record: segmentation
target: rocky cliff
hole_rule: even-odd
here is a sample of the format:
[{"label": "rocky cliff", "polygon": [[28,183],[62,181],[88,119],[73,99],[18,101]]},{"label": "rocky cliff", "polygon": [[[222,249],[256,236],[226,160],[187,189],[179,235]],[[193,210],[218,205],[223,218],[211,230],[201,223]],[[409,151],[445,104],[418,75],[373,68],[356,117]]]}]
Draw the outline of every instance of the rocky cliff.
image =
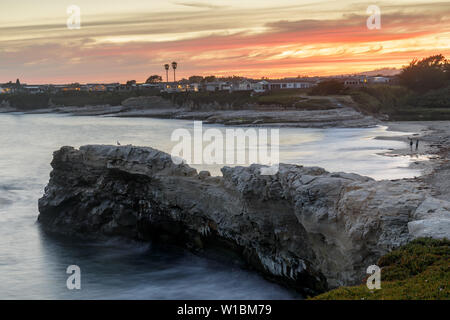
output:
[{"label": "rocky cliff", "polygon": [[185,164],[175,165],[168,154],[151,148],[120,146],[89,145],[77,149],[64,147],[54,153],[50,180],[44,195],[39,201],[39,221],[47,231],[90,236],[120,236],[143,240],[153,240],[182,245],[193,250],[219,246],[237,254],[249,264],[270,278],[287,284],[307,293],[319,292],[341,285],[353,284],[364,277],[366,268],[377,260],[380,256],[418,236],[450,237],[450,203],[432,198],[425,186],[412,180],[376,181],[370,178],[348,173],[330,173],[321,168],[281,164],[278,174],[271,176],[260,175],[261,166],[222,168],[223,177],[212,177],[206,172],[199,172]]},{"label": "rocky cliff", "polygon": [[[119,117],[149,117],[170,118],[192,120],[201,120],[207,123],[212,123],[228,125],[265,125],[263,124],[282,126],[323,128],[330,127],[368,127],[377,125],[379,121],[371,116],[365,115],[351,107],[345,106],[331,98],[329,102],[324,96],[325,103],[322,108],[304,109],[298,108],[287,108],[280,105],[263,105],[256,103],[248,103],[238,104],[231,102],[195,102],[188,99],[179,104],[167,99],[157,96],[143,96],[130,98],[122,102],[123,109],[114,114]],[[324,107],[331,104],[329,108]]]}]

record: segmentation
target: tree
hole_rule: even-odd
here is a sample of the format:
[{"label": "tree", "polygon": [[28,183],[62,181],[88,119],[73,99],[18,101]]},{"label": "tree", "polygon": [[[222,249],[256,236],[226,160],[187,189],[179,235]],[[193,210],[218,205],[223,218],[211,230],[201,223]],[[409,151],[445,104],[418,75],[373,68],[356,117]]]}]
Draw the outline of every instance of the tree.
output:
[{"label": "tree", "polygon": [[162,77],[158,75],[151,75],[146,81],[147,84],[151,84],[158,83],[162,81]]},{"label": "tree", "polygon": [[232,82],[238,82],[244,80],[244,78],[240,76],[238,76],[232,75],[234,76],[221,77],[220,80]]},{"label": "tree", "polygon": [[203,76],[193,76],[189,77],[189,82],[192,83],[201,83],[203,80],[204,79]]},{"label": "tree", "polygon": [[170,68],[170,65],[169,64],[165,64],[164,67],[166,71],[166,82],[170,82],[168,80],[168,72]]},{"label": "tree", "polygon": [[130,80],[126,82],[126,86],[131,86],[136,85],[136,80]]},{"label": "tree", "polygon": [[342,94],[344,93],[346,89],[345,85],[341,82],[333,79],[334,80],[328,80],[320,82],[317,86],[313,87],[313,88],[310,93],[312,95],[327,95]]},{"label": "tree", "polygon": [[176,82],[176,72],[175,72],[177,68],[178,65],[177,62],[173,61],[175,62],[172,62],[172,66],[174,74],[174,82]]},{"label": "tree", "polygon": [[204,82],[208,83],[210,82],[214,82],[216,81],[216,77],[212,75],[211,76],[207,76],[204,78]]},{"label": "tree", "polygon": [[450,69],[448,60],[441,54],[435,55],[419,60],[417,59],[412,60],[410,64],[404,67],[398,77],[401,84],[417,92],[423,93],[434,89],[438,89],[447,86],[450,79],[449,69]]}]

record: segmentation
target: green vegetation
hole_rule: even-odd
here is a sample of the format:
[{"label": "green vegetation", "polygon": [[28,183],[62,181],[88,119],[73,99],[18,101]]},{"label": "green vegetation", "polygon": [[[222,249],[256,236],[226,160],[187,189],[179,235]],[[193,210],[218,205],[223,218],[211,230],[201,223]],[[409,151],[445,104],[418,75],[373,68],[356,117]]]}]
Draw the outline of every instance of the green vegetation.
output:
[{"label": "green vegetation", "polygon": [[371,85],[373,86],[363,87],[351,90],[349,93],[353,99],[358,105],[361,110],[371,114],[377,114],[382,113],[391,114],[395,112],[396,108],[406,105],[406,103],[411,93],[407,88],[401,86],[379,85]]},{"label": "green vegetation", "polygon": [[291,90],[278,90],[258,95],[256,99],[257,102],[262,105],[280,105],[284,107],[292,106],[301,100],[305,99],[299,97],[300,92]]},{"label": "green vegetation", "polygon": [[278,90],[274,90],[259,94],[255,96],[255,102],[260,105],[264,106],[272,105],[270,106],[276,105],[280,106],[284,108],[297,108],[299,109],[303,108],[299,105],[303,105],[305,108],[310,107],[315,107],[309,105],[305,102],[310,99],[305,98],[305,96],[308,91],[307,89],[280,89]]},{"label": "green vegetation", "polygon": [[159,92],[157,90],[147,89],[134,90],[121,92],[65,92],[57,94],[51,96],[51,102],[56,105],[73,106],[100,105],[119,105],[128,98],[146,95],[152,95]]},{"label": "green vegetation", "polygon": [[450,85],[440,89],[432,90],[424,94],[420,95],[412,96],[410,99],[409,104],[414,106],[418,108],[450,108]]},{"label": "green vegetation", "polygon": [[20,110],[30,110],[48,107],[49,99],[49,94],[33,94],[18,93],[14,94],[10,94],[6,96],[2,96],[1,99],[5,101],[8,101],[11,106]]},{"label": "green vegetation", "polygon": [[425,58],[421,60],[414,59],[409,65],[403,68],[402,72],[399,76],[400,83],[415,92],[424,93],[430,90],[434,90],[449,86],[450,84],[450,63],[443,55],[439,54]]},{"label": "green vegetation", "polygon": [[360,110],[367,113],[376,115],[381,114],[387,114],[391,120],[450,120],[450,62],[441,55],[435,55],[419,60],[414,59],[408,66],[404,67],[398,77],[400,86],[376,85],[352,90],[350,94]]},{"label": "green vegetation", "polygon": [[450,120],[450,86],[443,88],[429,91],[423,94],[414,92],[402,86],[376,85],[351,90],[349,94],[356,103],[358,109],[363,112],[374,115],[385,114],[392,120],[408,121],[409,120]]},{"label": "green vegetation", "polygon": [[162,82],[162,77],[158,75],[152,75],[148,77],[146,81],[147,84],[153,84],[157,83]]},{"label": "green vegetation", "polygon": [[49,93],[32,94],[22,93],[11,94],[0,98],[9,102],[11,106],[23,111],[46,108],[52,105],[63,106],[78,106],[80,107],[88,105],[120,105],[123,100],[132,97],[147,95],[154,95],[159,93],[159,90],[146,89],[144,90],[137,90],[122,92],[86,92],[74,91],[62,92],[53,94]]},{"label": "green vegetation", "polygon": [[381,289],[377,290],[369,290],[364,282],[362,285],[350,287],[341,287],[310,299],[317,300],[405,300],[416,299],[420,300],[431,299],[450,299],[450,241],[445,239],[443,240],[436,240],[428,238],[414,239],[414,241],[391,252],[380,258],[377,265],[381,268]]}]

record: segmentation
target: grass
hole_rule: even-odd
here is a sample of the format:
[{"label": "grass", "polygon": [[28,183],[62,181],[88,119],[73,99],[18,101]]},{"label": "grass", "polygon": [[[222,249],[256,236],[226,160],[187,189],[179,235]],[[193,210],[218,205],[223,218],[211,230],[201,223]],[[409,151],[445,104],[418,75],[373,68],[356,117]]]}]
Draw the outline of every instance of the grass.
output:
[{"label": "grass", "polygon": [[365,283],[359,286],[345,287],[341,287],[309,299],[314,300],[435,300],[450,299],[450,241],[445,239],[443,240],[436,240],[428,238],[422,238],[413,241],[408,244],[393,251],[380,258],[377,265],[381,268],[381,289],[377,290],[369,290]]},{"label": "grass", "polygon": [[278,95],[262,95],[258,97],[257,96],[257,101],[259,104],[266,105],[274,105],[291,106],[300,100],[300,99],[302,99],[295,95],[286,94],[282,95]]},{"label": "grass", "polygon": [[338,107],[335,102],[331,101],[330,99],[322,98],[310,98],[306,100],[301,100],[294,104],[294,108],[296,109],[309,110],[325,110],[334,109],[338,108]]}]

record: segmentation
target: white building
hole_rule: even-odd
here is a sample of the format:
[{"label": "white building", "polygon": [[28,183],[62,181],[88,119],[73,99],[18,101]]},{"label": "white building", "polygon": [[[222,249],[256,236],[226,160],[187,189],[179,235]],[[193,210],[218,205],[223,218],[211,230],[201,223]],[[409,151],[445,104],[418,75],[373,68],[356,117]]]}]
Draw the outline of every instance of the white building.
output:
[{"label": "white building", "polygon": [[107,87],[103,84],[87,84],[88,90],[89,91],[102,92],[107,91]]},{"label": "white building", "polygon": [[390,83],[391,81],[391,79],[387,77],[380,76],[377,76],[373,77],[369,79],[371,83],[384,84]]},{"label": "white building", "polygon": [[188,87],[188,91],[195,92],[197,92],[201,90],[202,86],[200,83],[191,83],[187,85]]},{"label": "white building", "polygon": [[270,88],[270,83],[267,81],[263,80],[252,84],[251,87],[252,88],[254,92],[261,93],[269,90]]},{"label": "white building", "polygon": [[242,80],[244,81],[239,82],[238,86],[233,89],[236,91],[241,91],[252,90],[252,84],[251,82],[247,80]]},{"label": "white building", "polygon": [[198,84],[193,84],[168,82],[170,83],[165,82],[167,83],[162,83],[160,84],[161,92],[166,92],[170,93],[175,92],[181,92],[194,91],[194,92],[198,91]]},{"label": "white building", "polygon": [[160,89],[162,87],[160,83],[142,83],[144,84],[140,84],[139,83],[138,88],[145,89],[152,89],[152,88],[156,89]]},{"label": "white building", "polygon": [[297,80],[288,80],[282,79],[284,80],[274,80],[270,81],[270,90],[283,89],[303,89],[310,88],[316,85],[317,84],[313,81]]},{"label": "white building", "polygon": [[208,91],[214,92],[215,91],[219,91],[230,90],[231,86],[229,83],[221,81],[218,81],[214,82],[209,82],[204,85],[205,90]]},{"label": "white building", "polygon": [[29,93],[32,94],[36,94],[44,92],[44,91],[41,87],[37,86],[26,86],[22,87]]}]

